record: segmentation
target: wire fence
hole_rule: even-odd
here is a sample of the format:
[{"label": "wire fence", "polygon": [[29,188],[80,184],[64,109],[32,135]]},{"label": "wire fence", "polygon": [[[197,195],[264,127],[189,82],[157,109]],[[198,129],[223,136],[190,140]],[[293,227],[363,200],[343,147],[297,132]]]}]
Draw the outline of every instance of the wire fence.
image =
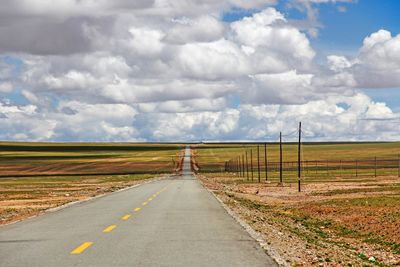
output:
[{"label": "wire fence", "polygon": [[[400,160],[397,158],[384,158],[386,159],[370,158],[372,159],[354,160],[321,160],[301,161],[301,177],[304,182],[326,181],[327,178],[338,179],[361,178],[388,176],[393,176],[400,177]],[[230,166],[223,162],[215,163],[210,163],[200,166],[200,172],[207,173],[230,172],[249,181],[280,181],[281,163],[275,161],[267,163],[267,169],[264,164],[264,159],[260,159],[260,167],[258,167],[258,158],[253,163],[244,161]],[[282,170],[283,182],[295,182],[298,178],[298,161],[282,161]]]}]

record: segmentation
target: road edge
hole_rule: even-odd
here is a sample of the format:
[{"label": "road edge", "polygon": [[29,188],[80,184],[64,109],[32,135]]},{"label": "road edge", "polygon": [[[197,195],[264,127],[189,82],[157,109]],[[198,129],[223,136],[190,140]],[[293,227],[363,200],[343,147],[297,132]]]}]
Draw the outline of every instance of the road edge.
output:
[{"label": "road edge", "polygon": [[[277,266],[286,267],[292,266],[262,237],[262,235],[255,230],[230,208],[211,190],[204,185],[200,178],[198,179],[201,185],[217,200],[229,215],[242,226],[247,233],[257,242],[266,253],[269,256],[279,265]],[[195,173],[194,176],[198,176]]]},{"label": "road edge", "polygon": [[174,175],[172,174],[168,174],[160,177],[156,177],[144,180],[141,182],[137,184],[130,186],[111,192],[109,192],[101,194],[81,200],[77,201],[69,202],[60,206],[55,207],[47,209],[37,214],[30,216],[26,218],[11,222],[7,224],[0,225],[0,229],[4,227],[10,226],[19,223],[23,222],[52,213],[57,212],[76,205],[78,204],[82,204],[88,202],[93,201],[97,199],[124,191],[150,183],[166,179]]}]

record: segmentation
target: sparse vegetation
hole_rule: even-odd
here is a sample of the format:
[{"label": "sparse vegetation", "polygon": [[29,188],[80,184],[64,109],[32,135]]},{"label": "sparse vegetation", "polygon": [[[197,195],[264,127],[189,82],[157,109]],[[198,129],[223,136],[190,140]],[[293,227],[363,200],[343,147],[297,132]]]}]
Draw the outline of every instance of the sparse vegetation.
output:
[{"label": "sparse vegetation", "polygon": [[[234,210],[255,229],[264,235],[265,239],[269,242],[294,266],[396,266],[400,264],[400,236],[398,231],[400,224],[400,180],[395,174],[382,176],[358,177],[343,179],[320,174],[305,178],[303,192],[299,193],[294,183],[295,179],[286,178],[283,186],[279,186],[276,178],[260,183],[248,181],[234,173],[201,171],[202,164],[211,164],[213,156],[223,162],[228,156],[232,157],[232,145],[215,147],[216,145],[199,146],[196,154],[200,169],[199,176],[205,185],[216,192],[222,200]],[[358,158],[367,157],[374,153],[387,156],[397,155],[400,147],[398,143],[389,144],[365,144],[319,145],[306,147],[304,153],[314,160],[321,158],[358,156]],[[274,149],[271,148],[270,157],[275,158]],[[290,151],[286,150],[285,154],[289,157]],[[291,152],[295,157],[295,149]],[[218,157],[217,151],[222,152]],[[237,149],[242,149],[240,145]]]},{"label": "sparse vegetation", "polygon": [[136,184],[142,180],[155,177],[178,170],[183,147],[179,145],[147,144],[65,144],[43,143],[0,143],[0,224],[4,224],[30,216],[35,215],[47,209],[100,194],[113,191]]}]

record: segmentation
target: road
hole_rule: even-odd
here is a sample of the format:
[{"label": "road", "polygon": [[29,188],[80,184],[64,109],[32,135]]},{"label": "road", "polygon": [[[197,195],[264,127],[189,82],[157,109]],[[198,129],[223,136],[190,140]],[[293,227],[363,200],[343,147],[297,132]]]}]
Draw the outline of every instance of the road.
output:
[{"label": "road", "polygon": [[223,208],[220,204],[200,183],[190,172],[190,150],[186,148],[183,175],[168,179],[151,182],[140,186],[74,205],[64,209],[0,228],[0,266],[166,266],[277,266],[274,262],[247,233]]}]

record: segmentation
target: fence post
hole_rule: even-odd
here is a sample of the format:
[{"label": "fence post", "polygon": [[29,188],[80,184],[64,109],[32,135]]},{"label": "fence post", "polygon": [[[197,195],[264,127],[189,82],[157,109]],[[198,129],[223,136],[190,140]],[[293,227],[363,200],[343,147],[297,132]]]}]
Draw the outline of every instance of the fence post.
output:
[{"label": "fence post", "polygon": [[373,176],[377,177],[377,158],[375,155],[375,175]]},{"label": "fence post", "polygon": [[264,157],[265,173],[265,177],[266,177],[265,179],[267,182],[268,178],[268,167],[267,152],[267,145],[268,144],[264,143]]},{"label": "fence post", "polygon": [[260,156],[259,149],[259,145],[257,145],[257,151],[258,165],[258,180],[259,184],[261,182],[260,169]]},{"label": "fence post", "polygon": [[247,148],[245,153],[246,157],[246,172],[247,182],[249,180],[249,176],[248,163],[248,153]]},{"label": "fence post", "polygon": [[252,153],[252,149],[250,149],[250,160],[251,174],[251,181],[253,182],[254,177],[253,174],[253,160]]}]

